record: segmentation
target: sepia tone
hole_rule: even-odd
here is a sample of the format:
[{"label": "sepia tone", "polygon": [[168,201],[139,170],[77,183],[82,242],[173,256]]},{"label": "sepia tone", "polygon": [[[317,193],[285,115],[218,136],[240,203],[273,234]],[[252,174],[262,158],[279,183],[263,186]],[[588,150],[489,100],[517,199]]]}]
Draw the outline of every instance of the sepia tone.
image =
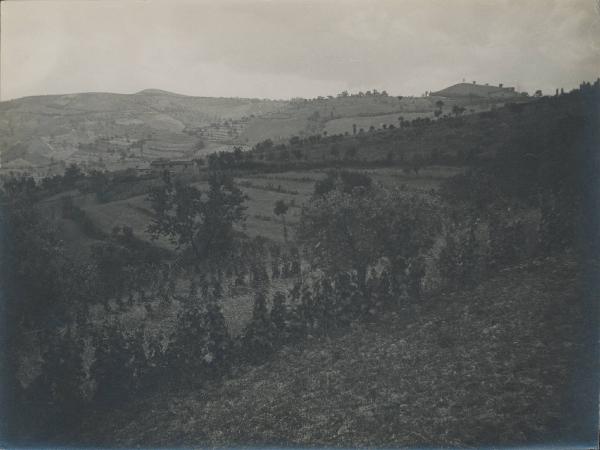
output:
[{"label": "sepia tone", "polygon": [[600,3],[592,0],[224,0],[10,0],[0,3],[0,447],[161,448],[191,447],[490,448],[507,447],[598,448],[598,301],[600,233]]}]

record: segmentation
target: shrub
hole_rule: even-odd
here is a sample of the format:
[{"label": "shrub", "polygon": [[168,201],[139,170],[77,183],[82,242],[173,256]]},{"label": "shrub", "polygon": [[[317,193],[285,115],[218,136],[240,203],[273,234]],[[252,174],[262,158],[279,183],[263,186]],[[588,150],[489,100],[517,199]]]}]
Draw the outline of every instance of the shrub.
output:
[{"label": "shrub", "polygon": [[43,362],[40,375],[35,382],[36,386],[32,390],[32,398],[41,405],[45,401],[46,410],[42,419],[47,427],[61,427],[65,423],[76,424],[80,418],[81,413],[85,406],[85,397],[82,387],[85,377],[83,366],[83,342],[70,326],[66,330],[54,329],[44,338],[46,349],[43,355]]},{"label": "shrub", "polygon": [[124,333],[116,326],[110,326],[105,323],[101,330],[97,331],[94,336],[95,358],[89,370],[96,387],[93,398],[96,405],[104,407],[109,407],[127,399],[133,392],[133,376],[130,365],[131,356],[127,348],[127,342]]},{"label": "shrub", "polygon": [[447,286],[454,289],[473,286],[479,279],[483,270],[482,266],[484,262],[480,256],[481,252],[480,244],[477,239],[475,221],[461,225],[453,229],[446,234],[445,245],[441,250],[437,263],[439,271]]},{"label": "shrub", "polygon": [[178,327],[174,332],[167,350],[167,357],[173,370],[180,374],[184,383],[195,385],[202,384],[206,379],[214,377],[226,370],[230,359],[231,341],[219,302],[221,295],[220,285],[216,284],[212,289],[206,289],[206,296],[202,298],[192,291],[185,302],[183,309],[178,318]]}]

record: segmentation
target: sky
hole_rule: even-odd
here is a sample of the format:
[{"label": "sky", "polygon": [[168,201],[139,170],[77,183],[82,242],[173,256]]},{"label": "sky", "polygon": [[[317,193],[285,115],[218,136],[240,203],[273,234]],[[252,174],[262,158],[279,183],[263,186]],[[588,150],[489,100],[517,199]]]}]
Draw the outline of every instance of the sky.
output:
[{"label": "sky", "polygon": [[556,88],[572,89],[584,80],[595,80],[600,74],[600,0],[152,0],[9,0],[0,2],[0,99],[5,100],[24,96],[81,92],[133,93],[146,88],[162,89],[188,95],[287,99],[378,89],[394,95],[418,95],[463,81],[514,86],[520,91],[553,93]]}]

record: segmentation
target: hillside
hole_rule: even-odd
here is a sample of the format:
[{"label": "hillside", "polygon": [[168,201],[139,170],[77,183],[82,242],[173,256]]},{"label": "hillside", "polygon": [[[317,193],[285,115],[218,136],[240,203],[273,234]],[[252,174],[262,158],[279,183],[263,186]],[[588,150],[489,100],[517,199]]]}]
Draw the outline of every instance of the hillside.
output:
[{"label": "hillside", "polygon": [[[461,166],[484,163],[513,146],[516,141],[526,141],[545,140],[565,123],[574,119],[581,121],[587,113],[584,101],[578,92],[554,97],[546,97],[519,102],[508,102],[502,106],[487,110],[474,109],[450,115],[446,113],[435,121],[425,113],[373,116],[375,125],[369,129],[359,121],[363,118],[347,119],[334,119],[326,124],[343,123],[343,127],[350,127],[350,133],[301,139],[284,147],[279,146],[261,147],[254,150],[253,161],[267,166],[304,167],[308,165],[360,167],[369,164],[411,166],[417,157],[421,168],[431,164]],[[352,133],[352,123],[358,123],[356,133]],[[438,97],[426,97],[433,100]]]},{"label": "hillside", "polygon": [[452,98],[476,97],[483,98],[516,98],[522,95],[514,90],[512,87],[505,87],[501,84],[498,86],[491,86],[487,84],[482,85],[474,83],[459,83],[446,88],[440,91],[432,92],[431,95]]},{"label": "hillside", "polygon": [[[300,209],[313,193],[315,182],[324,176],[326,169],[344,165],[369,174],[376,182],[413,193],[426,193],[437,192],[439,183],[448,176],[460,173],[468,166],[483,164],[490,158],[510,148],[519,139],[547,139],[566,119],[582,115],[581,98],[569,95],[550,100],[544,99],[526,104],[519,112],[504,107],[490,112],[432,122],[424,125],[378,130],[353,136],[322,138],[319,143],[304,142],[297,145],[287,145],[282,151],[274,148],[267,151],[245,152],[246,157],[254,156],[251,162],[257,166],[246,175],[242,172],[236,181],[242,190],[249,196],[246,226],[244,230],[250,236],[261,236],[277,242],[283,242],[281,221],[273,213],[273,206],[278,199],[293,204],[288,217],[291,226],[297,222]],[[103,232],[109,234],[114,226],[129,225],[141,238],[147,238],[146,227],[149,220],[148,204],[144,201],[150,186],[161,182],[156,180],[136,180],[111,186],[108,198],[100,202],[91,195],[80,205]],[[144,153],[155,158],[160,155],[159,150],[166,147],[165,141],[151,140],[146,143]],[[169,150],[181,154],[186,141],[182,138],[179,144],[171,143]],[[420,157],[418,173],[411,169],[413,158]],[[85,159],[85,151],[75,153]],[[124,142],[111,140],[113,146]],[[298,159],[293,153],[301,155]]]},{"label": "hillside", "polygon": [[[17,317],[34,317],[35,322],[13,333],[14,394],[8,407],[18,413],[8,426],[18,441],[53,435],[57,444],[128,446],[279,444],[365,446],[473,445],[589,441],[597,419],[596,401],[597,309],[587,279],[596,274],[597,218],[584,212],[598,210],[595,190],[597,175],[597,82],[572,93],[470,114],[462,112],[436,120],[418,119],[355,134],[290,139],[285,145],[266,141],[252,151],[215,154],[202,169],[167,177],[130,171],[85,174],[74,169],[36,185],[33,179],[6,180],[4,196],[14,206],[4,218],[10,239],[3,271],[14,275],[29,302],[13,288],[10,305]],[[215,220],[214,231],[228,231],[208,253],[222,255],[223,243],[234,243],[230,257],[215,263],[211,281],[193,265],[204,258],[189,246],[177,249],[167,242],[171,232],[165,228],[150,242],[147,225],[178,217],[192,198],[191,224],[199,212],[218,211],[230,202],[243,208],[234,221]],[[128,142],[113,137],[99,142],[107,147]],[[312,101],[293,106],[305,113]],[[153,186],[153,206],[146,197]],[[393,107],[398,98],[381,102]]]},{"label": "hillside", "polygon": [[594,398],[586,395],[594,384],[590,360],[583,359],[584,347],[583,288],[576,263],[570,258],[535,260],[527,265],[504,270],[471,291],[440,294],[428,299],[421,309],[398,311],[381,322],[354,327],[347,333],[328,338],[314,337],[298,348],[285,348],[262,366],[241,369],[218,385],[210,385],[198,391],[164,391],[105,415],[91,417],[74,443],[131,447],[176,445],[191,446],[271,445],[414,446],[462,446],[489,442],[498,445],[540,442],[590,442],[595,438],[581,433],[586,427],[581,418],[594,418]]},{"label": "hillside", "polygon": [[[132,150],[139,141],[150,140],[173,142],[183,139],[189,141],[185,150],[192,150],[199,138],[190,135],[189,129],[208,126],[212,123],[226,120],[246,120],[251,116],[264,114],[279,109],[285,102],[252,99],[192,97],[156,90],[147,90],[132,94],[89,93],[28,97],[0,103],[0,149],[4,163],[19,157],[30,159],[36,155],[66,161],[84,145],[91,145],[94,153],[82,161],[94,161],[102,157],[110,159],[98,146],[98,140],[112,138],[127,141],[126,150]],[[81,157],[72,160],[81,163]],[[37,143],[42,141],[43,149]]]},{"label": "hillside", "polygon": [[[134,94],[88,93],[26,97],[0,103],[0,154],[3,165],[15,160],[28,161],[32,166],[11,167],[41,176],[48,173],[52,162],[75,163],[100,169],[113,170],[119,166],[141,167],[159,157],[173,159],[203,156],[211,151],[230,150],[235,146],[249,147],[268,138],[278,143],[287,142],[291,136],[305,137],[324,134],[352,134],[353,126],[367,130],[372,126],[379,129],[384,124],[398,124],[399,117],[408,120],[427,117],[432,119],[436,110],[449,115],[453,105],[462,105],[472,112],[488,110],[495,101],[488,98],[404,97],[395,97],[380,93],[371,93],[312,99],[272,100],[260,99],[195,97],[172,93],[156,89],[146,89]],[[444,105],[440,108],[435,103],[442,100]]]}]

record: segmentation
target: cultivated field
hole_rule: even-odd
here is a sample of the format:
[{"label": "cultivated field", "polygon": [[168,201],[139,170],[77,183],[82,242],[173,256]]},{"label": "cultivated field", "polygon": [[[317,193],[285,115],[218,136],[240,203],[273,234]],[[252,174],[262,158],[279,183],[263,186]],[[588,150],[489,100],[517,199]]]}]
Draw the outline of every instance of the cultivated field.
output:
[{"label": "cultivated field", "polygon": [[[315,182],[327,175],[323,169],[311,171],[295,171],[273,174],[259,174],[238,178],[234,181],[248,197],[246,204],[247,219],[243,229],[250,237],[260,236],[280,243],[284,242],[282,218],[273,213],[274,204],[279,200],[284,200],[290,207],[286,217],[291,240],[293,237],[293,226],[298,222],[301,208],[314,192]],[[92,195],[78,197],[76,202],[89,216],[99,229],[108,234],[117,226],[130,226],[137,236],[150,241],[150,236],[146,229],[152,217],[152,211],[146,195],[138,195],[124,199],[105,203],[98,203]],[[460,172],[459,168],[440,166],[432,166],[422,169],[417,175],[413,172],[407,174],[399,167],[368,169],[356,169],[369,175],[376,182],[388,187],[397,187],[405,190],[409,193],[429,193],[438,186],[443,179]],[[154,241],[156,245],[169,249],[174,248],[165,238]],[[194,183],[201,189],[207,189],[207,183]]]}]

